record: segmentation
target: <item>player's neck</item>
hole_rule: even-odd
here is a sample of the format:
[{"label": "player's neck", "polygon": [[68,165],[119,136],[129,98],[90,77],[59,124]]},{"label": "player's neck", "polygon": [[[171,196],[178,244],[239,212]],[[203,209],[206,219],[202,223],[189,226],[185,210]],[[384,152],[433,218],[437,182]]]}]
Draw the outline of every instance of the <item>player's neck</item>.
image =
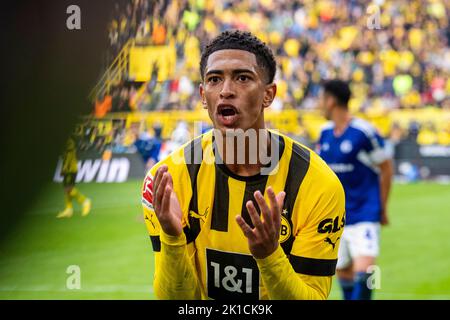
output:
[{"label": "player's neck", "polygon": [[332,120],[334,123],[334,132],[335,136],[339,136],[342,135],[349,125],[350,121],[351,121],[351,117],[350,113],[346,110],[344,109],[336,108],[334,111]]},{"label": "player's neck", "polygon": [[250,129],[255,134],[248,134],[248,131],[243,133],[248,135],[244,137],[228,136],[221,134],[221,139],[215,139],[218,154],[224,165],[233,173],[240,176],[253,176],[259,174],[263,165],[262,157],[270,156],[271,149],[270,146],[270,135],[267,129],[263,127],[259,129]]}]

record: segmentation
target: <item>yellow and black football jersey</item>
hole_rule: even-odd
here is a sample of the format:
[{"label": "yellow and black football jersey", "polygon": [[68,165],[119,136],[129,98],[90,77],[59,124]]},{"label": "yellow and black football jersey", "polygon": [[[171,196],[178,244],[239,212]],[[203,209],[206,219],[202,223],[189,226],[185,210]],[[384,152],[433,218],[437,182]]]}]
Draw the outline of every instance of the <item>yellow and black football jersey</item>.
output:
[{"label": "yellow and black football jersey", "polygon": [[76,174],[78,170],[77,165],[77,161],[76,148],[75,141],[71,138],[69,138],[66,144],[66,148],[64,152],[63,159],[63,163],[61,172],[63,175],[70,174]]},{"label": "yellow and black football jersey", "polygon": [[[270,135],[279,150],[278,162],[273,167],[271,174],[246,177],[236,175],[216,159],[212,130],[188,143],[154,166],[146,176],[142,191],[142,198],[145,220],[155,255],[155,278],[164,271],[159,264],[161,251],[160,228],[152,206],[153,196],[153,178],[159,165],[166,164],[173,179],[173,187],[179,201],[183,214],[183,223],[187,244],[187,248],[201,285],[202,299],[269,299],[268,294],[261,280],[257,264],[249,250],[247,240],[235,220],[236,215],[242,215],[249,225],[253,226],[245,205],[248,200],[255,201],[253,194],[256,190],[260,190],[269,204],[266,188],[271,185],[276,194],[284,190],[286,194],[283,209],[280,236],[280,244],[296,273],[307,281],[311,280],[316,286],[324,284],[327,297],[331,284],[331,277],[335,272],[337,258],[338,244],[345,220],[344,192],[338,179],[321,158],[312,151],[286,136],[270,130]],[[314,282],[316,278],[327,279],[323,282]]]}]

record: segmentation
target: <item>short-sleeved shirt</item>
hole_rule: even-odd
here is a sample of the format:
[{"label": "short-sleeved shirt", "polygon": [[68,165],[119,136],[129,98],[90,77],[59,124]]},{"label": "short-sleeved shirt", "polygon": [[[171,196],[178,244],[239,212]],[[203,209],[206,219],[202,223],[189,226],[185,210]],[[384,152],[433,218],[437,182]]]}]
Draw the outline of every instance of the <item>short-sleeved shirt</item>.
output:
[{"label": "short-sleeved shirt", "polygon": [[318,153],[338,176],[344,188],[346,197],[346,221],[348,225],[360,222],[380,222],[381,205],[380,182],[378,165],[390,157],[386,150],[384,141],[375,128],[369,123],[361,119],[354,118],[350,122],[343,134],[337,137],[334,133],[334,124],[331,122],[327,123],[322,130],[317,146]]}]

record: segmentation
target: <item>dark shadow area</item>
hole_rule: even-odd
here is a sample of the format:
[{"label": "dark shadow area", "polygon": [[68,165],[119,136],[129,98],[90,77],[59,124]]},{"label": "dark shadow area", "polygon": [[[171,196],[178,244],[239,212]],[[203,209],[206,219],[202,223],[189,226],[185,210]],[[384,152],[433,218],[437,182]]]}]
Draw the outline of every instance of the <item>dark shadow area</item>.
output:
[{"label": "dark shadow area", "polygon": [[[107,0],[94,1],[82,0],[73,1],[59,0],[33,1],[10,1],[3,3],[0,12],[0,40],[2,44],[2,92],[0,97],[1,113],[0,138],[1,143],[0,160],[1,175],[0,212],[0,242],[11,231],[34,201],[44,183],[51,181],[55,165],[67,137],[72,131],[79,116],[89,114],[92,109],[87,97],[102,71],[102,55],[108,46],[107,23],[113,9],[112,2]],[[77,4],[81,10],[81,30],[69,30],[66,25],[66,21],[69,16],[66,12],[68,5]]]}]

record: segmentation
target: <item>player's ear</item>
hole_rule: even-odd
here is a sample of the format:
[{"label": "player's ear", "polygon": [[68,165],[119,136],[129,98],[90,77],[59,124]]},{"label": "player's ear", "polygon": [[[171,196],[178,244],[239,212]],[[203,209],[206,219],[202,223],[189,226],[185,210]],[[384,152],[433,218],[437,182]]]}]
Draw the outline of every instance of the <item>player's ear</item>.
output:
[{"label": "player's ear", "polygon": [[207,109],[207,105],[205,96],[204,91],[203,85],[204,84],[200,83],[199,88],[199,93],[201,97],[203,108],[203,109]]},{"label": "player's ear", "polygon": [[266,108],[270,106],[274,99],[276,95],[277,89],[277,87],[275,83],[273,83],[266,85],[265,90],[265,92],[263,102],[263,107]]}]

